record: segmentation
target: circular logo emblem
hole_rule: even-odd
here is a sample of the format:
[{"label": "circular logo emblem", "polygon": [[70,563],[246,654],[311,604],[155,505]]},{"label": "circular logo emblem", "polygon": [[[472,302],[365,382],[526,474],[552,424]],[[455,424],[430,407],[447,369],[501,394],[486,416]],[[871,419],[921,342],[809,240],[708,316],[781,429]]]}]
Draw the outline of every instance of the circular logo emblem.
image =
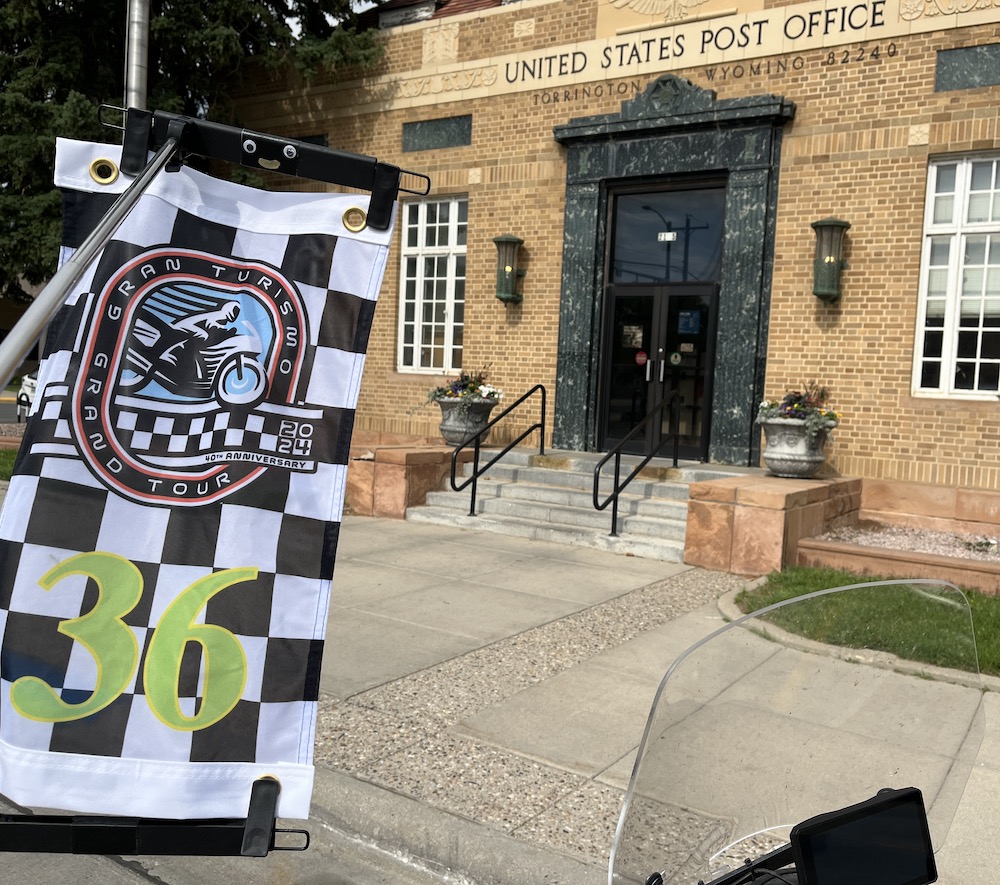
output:
[{"label": "circular logo emblem", "polygon": [[[288,420],[301,369],[306,336],[305,315],[297,290],[276,270],[266,265],[187,250],[160,248],[141,254],[117,270],[100,291],[72,404],[76,441],[87,464],[102,481],[129,497],[152,502],[195,505],[213,501],[246,485],[270,465],[309,470],[313,462],[292,455],[306,455],[314,428]],[[296,436],[297,452],[281,443],[281,437]]]}]

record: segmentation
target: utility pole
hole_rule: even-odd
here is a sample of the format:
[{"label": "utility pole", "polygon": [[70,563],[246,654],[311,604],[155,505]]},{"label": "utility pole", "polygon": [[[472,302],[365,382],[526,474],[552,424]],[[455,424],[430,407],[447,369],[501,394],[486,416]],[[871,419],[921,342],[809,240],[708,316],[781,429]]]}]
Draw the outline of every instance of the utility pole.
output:
[{"label": "utility pole", "polygon": [[711,226],[707,223],[702,225],[692,225],[691,220],[692,216],[689,214],[685,214],[683,266],[683,278],[686,282],[688,278],[690,247],[690,239],[691,233],[695,231],[708,229]]}]

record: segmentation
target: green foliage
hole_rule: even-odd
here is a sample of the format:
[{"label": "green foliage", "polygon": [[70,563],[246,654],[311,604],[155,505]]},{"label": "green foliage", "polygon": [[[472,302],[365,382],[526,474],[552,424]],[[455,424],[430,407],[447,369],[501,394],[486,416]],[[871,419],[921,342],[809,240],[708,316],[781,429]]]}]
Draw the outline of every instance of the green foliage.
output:
[{"label": "green foliage", "polygon": [[427,402],[454,399],[479,402],[484,401],[499,401],[503,394],[502,390],[486,383],[488,378],[488,366],[474,371],[461,371],[457,378],[446,381],[444,385],[437,386],[429,391]]},{"label": "green foliage", "polygon": [[[786,629],[817,641],[853,648],[877,648],[906,658],[948,667],[963,668],[972,653],[962,644],[968,630],[959,623],[948,624],[941,616],[940,606],[929,600],[922,602],[916,594],[887,595],[882,587],[861,592],[853,591],[777,612],[771,619]],[[897,579],[864,576],[833,569],[797,567],[770,574],[761,587],[739,593],[735,601],[743,612],[756,611],[778,602],[829,588],[876,581]],[[1000,597],[963,589],[971,610],[980,671],[985,674],[1000,676]]]},{"label": "green foliage", "polygon": [[[99,125],[96,108],[101,104],[121,105],[124,95],[126,0],[5,0],[0,5],[0,181],[0,297],[25,299],[24,283],[40,284],[54,271],[60,237],[60,197],[51,184],[56,136],[118,142],[120,135]],[[343,66],[365,66],[376,62],[382,50],[378,31],[358,32],[349,0],[150,0],[148,107],[233,123],[231,98],[260,64],[276,73],[294,66],[305,76],[332,76]]]},{"label": "green foliage", "polygon": [[0,449],[0,480],[9,481],[12,475],[13,469],[17,454],[17,450],[7,449]]},{"label": "green foliage", "polygon": [[765,582],[755,589],[741,591],[735,600],[743,612],[753,611],[784,600],[830,588],[869,581],[883,580],[879,578],[864,577],[846,571],[829,568],[793,567],[768,574]]}]

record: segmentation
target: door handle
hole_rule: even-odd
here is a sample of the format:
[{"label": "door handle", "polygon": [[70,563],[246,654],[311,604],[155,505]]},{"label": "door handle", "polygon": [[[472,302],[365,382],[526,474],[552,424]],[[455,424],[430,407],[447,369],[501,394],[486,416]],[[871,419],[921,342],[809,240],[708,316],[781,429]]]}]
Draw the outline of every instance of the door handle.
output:
[{"label": "door handle", "polygon": [[660,361],[659,380],[661,384],[664,380],[664,370],[665,360],[661,359]]},{"label": "door handle", "polygon": [[647,360],[645,367],[645,379],[648,383],[651,379],[651,372],[653,360]]}]

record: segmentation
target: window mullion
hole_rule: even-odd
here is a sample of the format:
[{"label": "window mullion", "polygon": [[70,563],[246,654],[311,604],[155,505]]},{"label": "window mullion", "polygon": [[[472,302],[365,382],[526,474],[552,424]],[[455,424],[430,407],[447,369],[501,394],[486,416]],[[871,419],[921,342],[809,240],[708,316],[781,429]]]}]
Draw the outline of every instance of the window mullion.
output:
[{"label": "window mullion", "polygon": [[942,378],[941,389],[950,395],[956,393],[955,380],[958,357],[958,340],[961,312],[961,289],[963,256],[963,236],[957,232],[951,235],[952,247],[950,253],[947,288],[948,297],[946,299],[942,349]]},{"label": "window mullion", "polygon": [[445,345],[449,365],[452,365],[452,356],[454,344],[454,337],[455,325],[454,321],[455,309],[455,287],[457,271],[457,258],[454,250],[448,257],[448,270],[446,286],[446,313],[448,320],[446,332]]}]

